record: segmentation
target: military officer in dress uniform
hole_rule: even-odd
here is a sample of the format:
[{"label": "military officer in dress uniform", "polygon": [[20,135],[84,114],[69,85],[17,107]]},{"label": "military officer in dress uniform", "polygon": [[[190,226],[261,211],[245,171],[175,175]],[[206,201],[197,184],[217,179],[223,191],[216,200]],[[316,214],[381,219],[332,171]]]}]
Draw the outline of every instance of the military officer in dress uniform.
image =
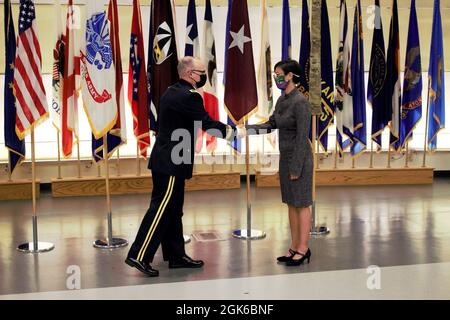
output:
[{"label": "military officer in dress uniform", "polygon": [[202,129],[219,138],[232,139],[237,135],[241,137],[245,134],[241,130],[211,119],[209,115],[205,110],[202,97],[197,90],[206,84],[207,77],[205,67],[200,60],[190,57],[183,57],[178,66],[179,82],[168,88],[160,100],[158,111],[158,127],[156,139],[149,161],[148,167],[152,172],[153,188],[150,206],[142,222],[135,240],[131,247],[125,262],[130,266],[136,268],[148,276],[159,276],[159,271],[152,268],[151,263],[161,242],[164,261],[169,261],[169,268],[199,268],[204,265],[204,261],[191,259],[185,252],[182,219],[183,211],[185,180],[192,177],[197,129],[201,125]]}]

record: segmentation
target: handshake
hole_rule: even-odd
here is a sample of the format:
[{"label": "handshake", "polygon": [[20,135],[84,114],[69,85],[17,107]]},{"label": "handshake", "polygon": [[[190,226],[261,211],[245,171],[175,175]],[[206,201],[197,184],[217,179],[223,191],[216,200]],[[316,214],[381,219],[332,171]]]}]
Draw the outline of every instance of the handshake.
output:
[{"label": "handshake", "polygon": [[236,128],[236,134],[238,139],[243,138],[247,136],[247,131],[244,125],[238,125]]}]

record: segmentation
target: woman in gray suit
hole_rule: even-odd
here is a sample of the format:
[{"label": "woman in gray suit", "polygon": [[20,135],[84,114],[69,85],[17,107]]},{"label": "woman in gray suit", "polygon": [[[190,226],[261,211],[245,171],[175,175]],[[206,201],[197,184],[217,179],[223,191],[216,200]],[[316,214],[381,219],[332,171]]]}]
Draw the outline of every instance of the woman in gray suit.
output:
[{"label": "woman in gray suit", "polygon": [[284,262],[289,266],[299,266],[306,260],[310,262],[311,252],[308,245],[309,241],[311,224],[312,188],[313,169],[313,157],[311,145],[309,141],[309,135],[311,120],[311,107],[309,102],[297,87],[299,81],[300,67],[299,63],[293,60],[287,60],[276,63],[274,76],[277,87],[283,91],[282,96],[278,99],[273,114],[266,123],[246,126],[247,134],[263,134],[275,129],[279,129],[279,146],[280,152],[279,173],[281,188],[282,202],[288,204],[289,217],[292,242],[287,254],[276,259],[280,262]]}]

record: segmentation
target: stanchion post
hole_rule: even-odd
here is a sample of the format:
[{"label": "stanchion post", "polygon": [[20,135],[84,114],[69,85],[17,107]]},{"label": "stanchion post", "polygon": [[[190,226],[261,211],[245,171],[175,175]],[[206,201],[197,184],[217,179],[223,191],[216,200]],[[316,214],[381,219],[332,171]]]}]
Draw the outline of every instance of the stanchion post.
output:
[{"label": "stanchion post", "polygon": [[252,229],[252,212],[251,207],[250,184],[250,159],[249,140],[249,136],[247,135],[245,140],[246,144],[246,153],[245,157],[246,163],[246,189],[247,211],[247,225],[246,229],[242,229],[234,230],[232,235],[236,238],[248,240],[255,240],[262,239],[266,237],[266,233],[260,230]]},{"label": "stanchion post", "polygon": [[108,209],[107,218],[107,222],[108,228],[107,239],[105,240],[100,239],[95,241],[93,245],[95,248],[104,249],[114,249],[123,247],[129,244],[126,239],[118,238],[113,237],[112,226],[112,211],[110,189],[109,164],[108,154],[107,139],[106,133],[103,139],[103,150],[105,169],[105,185],[106,189],[107,211]]},{"label": "stanchion post", "polygon": [[35,138],[34,125],[32,125],[31,130],[31,148],[32,182],[32,207],[33,213],[32,222],[33,238],[33,242],[29,243],[25,243],[18,246],[18,251],[24,253],[41,253],[50,251],[54,249],[54,244],[46,242],[39,242],[38,239],[37,208],[36,201],[36,178],[35,155]]}]

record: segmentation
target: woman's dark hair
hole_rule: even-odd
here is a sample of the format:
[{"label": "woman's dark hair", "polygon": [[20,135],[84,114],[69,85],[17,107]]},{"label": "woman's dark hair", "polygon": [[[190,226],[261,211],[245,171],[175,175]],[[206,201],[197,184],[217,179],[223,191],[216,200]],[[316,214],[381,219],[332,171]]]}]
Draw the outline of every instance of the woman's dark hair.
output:
[{"label": "woman's dark hair", "polygon": [[283,60],[275,64],[274,69],[275,71],[278,67],[282,69],[285,75],[286,75],[290,72],[294,73],[293,74],[293,80],[294,84],[298,84],[300,82],[300,78],[301,68],[298,62],[294,60]]}]

